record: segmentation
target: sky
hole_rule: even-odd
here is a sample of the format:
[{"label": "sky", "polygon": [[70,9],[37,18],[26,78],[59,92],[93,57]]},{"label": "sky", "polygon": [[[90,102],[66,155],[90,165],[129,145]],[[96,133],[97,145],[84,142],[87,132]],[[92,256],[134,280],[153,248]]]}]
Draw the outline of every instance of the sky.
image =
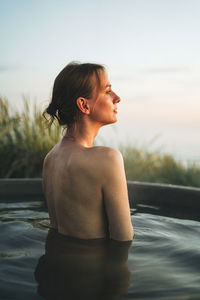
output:
[{"label": "sky", "polygon": [[120,142],[144,144],[154,139],[154,145],[163,151],[173,153],[176,157],[200,160],[200,78],[199,74],[200,66],[200,0],[76,0],[72,1],[64,0],[11,0],[5,1],[0,0],[0,96],[7,98],[14,108],[20,109],[23,96],[27,97],[32,104],[35,100],[40,108],[44,109],[50,99],[54,79],[64,66],[71,61],[102,63],[106,66],[113,89],[122,98],[119,106],[118,123],[101,129],[100,136],[108,145],[116,145]]}]

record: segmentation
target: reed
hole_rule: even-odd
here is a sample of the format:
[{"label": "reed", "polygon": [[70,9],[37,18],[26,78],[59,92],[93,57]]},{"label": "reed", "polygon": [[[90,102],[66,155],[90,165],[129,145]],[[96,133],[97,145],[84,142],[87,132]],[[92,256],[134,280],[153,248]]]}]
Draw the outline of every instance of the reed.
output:
[{"label": "reed", "polygon": [[[0,178],[17,178],[42,177],[42,166],[44,158],[47,153],[60,139],[62,135],[62,128],[58,124],[54,124],[49,128],[42,115],[41,111],[35,104],[33,108],[33,112],[30,111],[29,103],[28,99],[24,99],[24,108],[20,113],[16,111],[12,111],[9,103],[6,99],[0,98]],[[180,185],[200,187],[200,166],[196,164],[191,164],[185,167],[182,162],[175,160],[171,155],[163,154],[158,151],[150,152],[143,147],[139,149],[131,145],[121,145],[120,149],[123,155],[124,159],[127,180],[132,180],[150,182],[175,184]]]},{"label": "reed", "polygon": [[47,152],[57,143],[61,136],[61,129],[59,126],[53,125],[51,129],[47,126],[40,110],[34,105],[32,114],[31,113],[28,100],[24,98],[24,107],[22,112],[12,111],[8,101],[4,99],[0,98],[0,166],[1,164],[0,173],[0,177],[3,178],[36,177],[41,177],[43,160]]},{"label": "reed", "polygon": [[145,147],[140,149],[135,148],[132,146],[125,145],[121,145],[120,149],[123,155],[126,174],[128,180],[148,182],[157,183],[162,183],[179,185],[188,186],[200,187],[200,166],[196,163],[189,164],[186,166],[180,161],[175,160],[172,156],[167,154],[163,154],[158,151],[150,152],[145,149]]}]

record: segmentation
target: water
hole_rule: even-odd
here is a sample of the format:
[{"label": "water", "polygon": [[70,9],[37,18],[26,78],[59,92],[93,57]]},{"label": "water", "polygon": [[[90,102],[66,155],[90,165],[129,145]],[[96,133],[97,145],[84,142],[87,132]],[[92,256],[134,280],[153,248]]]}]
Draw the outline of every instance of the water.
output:
[{"label": "water", "polygon": [[[43,256],[45,252],[45,241],[47,236],[49,223],[48,216],[45,208],[41,202],[11,202],[0,204],[1,211],[0,218],[0,300],[44,299],[38,293],[38,283],[35,279],[34,273],[37,265],[37,279],[40,284],[40,293],[46,293],[47,289],[51,289],[51,296],[45,298],[47,299],[153,299],[175,299],[200,299],[200,223],[194,220],[180,219],[148,213],[147,209],[143,212],[132,210],[132,221],[135,231],[135,237],[131,246],[114,244],[109,247],[109,254],[104,250],[108,248],[103,242],[95,245],[78,243],[73,240],[67,241],[61,237],[57,236],[53,245],[54,236],[47,245],[47,255]],[[96,298],[92,293],[98,291],[104,291],[104,297]],[[66,297],[59,295],[58,290],[62,290]],[[74,293],[79,293],[79,297],[73,298]],[[84,297],[89,291],[92,296]],[[55,279],[60,284],[55,286]],[[38,265],[39,258],[41,263]]]}]

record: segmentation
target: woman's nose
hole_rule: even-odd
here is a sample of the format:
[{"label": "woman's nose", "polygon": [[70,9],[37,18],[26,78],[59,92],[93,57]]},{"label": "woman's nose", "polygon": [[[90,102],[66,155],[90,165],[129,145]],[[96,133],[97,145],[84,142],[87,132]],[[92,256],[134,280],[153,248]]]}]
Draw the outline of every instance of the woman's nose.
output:
[{"label": "woman's nose", "polygon": [[114,102],[117,103],[119,103],[121,100],[119,96],[113,92],[114,96],[113,99],[114,97]]}]

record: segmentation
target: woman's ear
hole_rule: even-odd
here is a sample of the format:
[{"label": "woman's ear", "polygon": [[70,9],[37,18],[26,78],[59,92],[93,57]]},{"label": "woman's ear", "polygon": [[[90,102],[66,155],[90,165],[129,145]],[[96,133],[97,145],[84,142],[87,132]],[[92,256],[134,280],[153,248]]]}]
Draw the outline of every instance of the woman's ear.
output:
[{"label": "woman's ear", "polygon": [[81,111],[82,112],[85,114],[89,114],[90,112],[90,107],[87,99],[82,97],[78,97],[76,102],[78,107]]}]

